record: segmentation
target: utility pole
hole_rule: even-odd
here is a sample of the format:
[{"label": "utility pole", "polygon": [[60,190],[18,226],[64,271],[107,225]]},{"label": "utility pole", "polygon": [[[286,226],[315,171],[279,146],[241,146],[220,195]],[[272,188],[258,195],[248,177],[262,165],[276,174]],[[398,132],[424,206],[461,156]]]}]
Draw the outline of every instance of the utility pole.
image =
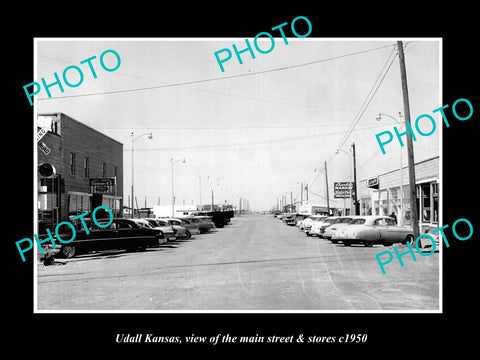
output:
[{"label": "utility pole", "polygon": [[293,195],[292,190],[290,193],[291,197],[290,195],[291,199],[291,205],[290,212],[293,213]]},{"label": "utility pole", "polygon": [[[414,238],[414,240],[418,238],[419,234],[419,229],[418,212],[416,198],[416,184],[414,162],[414,156],[412,136],[411,131],[407,131],[407,151],[408,161],[409,177],[410,199],[410,209],[412,216],[412,223]],[[399,56],[400,72],[401,77],[405,120],[405,127],[411,130],[409,101],[407,81],[405,61],[402,41],[398,41],[397,44]]]},{"label": "utility pole", "polygon": [[327,172],[327,164],[325,160],[324,164],[325,170],[326,188],[327,205],[327,209],[329,215],[330,214],[329,199],[328,179]]},{"label": "utility pole", "polygon": [[[239,212],[241,215],[242,209],[242,197],[240,197],[239,202]],[[278,206],[278,203],[277,204]]]},{"label": "utility pole", "polygon": [[356,175],[356,160],[355,143],[352,143],[351,147],[352,147],[353,167],[354,174],[353,185],[353,189],[354,197],[353,195],[354,211],[354,215],[359,215],[359,206],[357,198],[357,189],[356,182],[357,184]]},{"label": "utility pole", "polygon": [[301,197],[300,204],[303,205],[303,183],[301,183]]},{"label": "utility pole", "polygon": [[305,185],[306,197],[306,201],[308,204],[308,199],[309,201],[308,196],[308,184]]},{"label": "utility pole", "polygon": [[211,211],[215,210],[214,209],[214,193],[212,188],[211,193]]},{"label": "utility pole", "polygon": [[203,210],[201,196],[201,175],[199,175],[199,205],[201,209],[202,210]]}]

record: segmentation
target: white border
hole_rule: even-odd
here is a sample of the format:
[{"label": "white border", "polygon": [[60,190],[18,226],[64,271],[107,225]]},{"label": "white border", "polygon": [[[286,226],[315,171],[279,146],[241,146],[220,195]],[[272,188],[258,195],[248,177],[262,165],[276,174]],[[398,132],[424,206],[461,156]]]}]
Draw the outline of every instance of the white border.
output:
[{"label": "white border", "polygon": [[[230,314],[234,313],[289,314],[318,314],[322,313],[349,314],[381,313],[388,314],[392,313],[401,314],[420,313],[424,314],[435,313],[443,313],[443,242],[440,240],[439,259],[439,309],[433,310],[39,310],[37,299],[37,251],[32,251],[34,271],[34,313],[90,313],[95,314],[102,313],[122,314],[143,313],[173,313],[177,314],[220,313]],[[339,37],[335,38],[295,38],[287,37],[288,41],[382,41],[388,42],[405,41],[438,41],[439,75],[439,106],[443,105],[443,37],[426,37],[414,38],[410,37],[348,38]],[[37,47],[38,41],[154,41],[218,41],[245,40],[240,37],[228,38],[33,38],[34,44],[34,79],[37,79]],[[33,125],[34,157],[33,177],[34,181],[33,193],[34,219],[34,234],[38,232],[38,208],[37,203],[38,191],[38,174],[37,170],[38,160],[38,152],[36,139],[37,127],[37,119],[36,94],[33,107],[34,117]],[[439,126],[440,130],[439,137],[439,184],[440,188],[439,213],[439,227],[443,225],[443,126]],[[277,39],[282,37],[273,37]]]}]

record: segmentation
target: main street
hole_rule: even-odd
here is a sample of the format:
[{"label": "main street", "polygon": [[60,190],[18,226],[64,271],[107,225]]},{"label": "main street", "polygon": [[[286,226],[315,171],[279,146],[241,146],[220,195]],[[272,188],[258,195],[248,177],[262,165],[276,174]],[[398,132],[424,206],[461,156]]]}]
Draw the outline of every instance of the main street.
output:
[{"label": "main street", "polygon": [[[378,244],[370,248],[359,246],[346,247],[317,237],[308,237],[296,227],[286,225],[271,215],[244,215],[232,219],[231,224],[207,234],[199,235],[187,240],[173,242],[139,253],[129,253],[122,251],[89,254],[69,259],[56,259],[55,266],[37,266],[37,298],[38,310],[221,310],[331,310],[335,311],[348,310],[439,310],[439,253],[426,257],[418,256],[415,263],[409,254],[403,257],[404,267],[400,267],[396,259],[385,267],[386,275],[382,274],[375,257],[377,253],[390,248]],[[396,244],[401,253],[407,246]]]}]

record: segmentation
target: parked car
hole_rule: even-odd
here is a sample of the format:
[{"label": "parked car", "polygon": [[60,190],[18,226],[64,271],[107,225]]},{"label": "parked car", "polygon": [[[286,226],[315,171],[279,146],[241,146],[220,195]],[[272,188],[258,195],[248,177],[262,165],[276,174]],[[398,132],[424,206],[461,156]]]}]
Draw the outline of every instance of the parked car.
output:
[{"label": "parked car", "polygon": [[[192,234],[190,230],[188,229],[193,229],[191,230],[195,232],[194,228],[198,229],[197,230],[197,234],[198,232],[199,234],[198,225],[191,224],[186,221],[186,219],[183,223],[182,220],[174,218],[166,218],[162,220],[165,220],[169,222],[176,232],[175,234],[177,238],[188,239],[190,238]],[[188,226],[189,228],[186,227]]]},{"label": "parked car", "polygon": [[188,217],[184,219],[188,220],[197,225],[201,234],[204,234],[215,228],[215,224],[213,223],[209,217],[203,216],[196,216],[192,217]]},{"label": "parked car", "polygon": [[[312,236],[311,231],[311,229],[314,223],[317,223],[321,221],[326,218],[328,217],[324,215],[312,215],[304,221],[304,223],[303,227],[305,232],[307,236]],[[306,220],[311,219],[308,221]]]},{"label": "parked car", "polygon": [[296,221],[295,219],[295,215],[293,214],[287,214],[283,216],[281,220],[286,224],[291,226],[295,225]]},{"label": "parked car", "polygon": [[310,235],[312,236],[317,235],[315,236],[322,237],[323,235],[324,229],[334,223],[338,217],[339,216],[330,216],[324,218],[319,221],[314,221],[312,224],[310,231]]},{"label": "parked car", "polygon": [[[162,232],[156,229],[144,227],[130,219],[114,218],[108,227],[102,228],[96,225],[93,221],[86,223],[89,233],[84,229],[76,231],[76,235],[73,241],[66,244],[61,242],[54,236],[56,245],[60,250],[59,255],[70,258],[76,255],[93,251],[117,249],[124,249],[128,251],[143,251],[148,247],[154,247],[159,245],[163,236]],[[60,238],[65,239],[69,239],[73,236],[69,227],[67,230],[59,234]],[[108,224],[111,219],[97,219],[98,224]]]},{"label": "parked car", "polygon": [[[167,221],[155,218],[145,218],[141,220],[147,221],[153,228],[160,230],[164,234],[165,242],[172,241],[176,239],[174,230],[173,228]],[[139,223],[144,223],[143,221]]]},{"label": "parked car", "polygon": [[376,244],[380,244],[389,245],[395,243],[404,243],[408,242],[412,243],[414,241],[413,230],[412,228],[404,226],[398,226],[393,218],[386,216],[359,216],[352,220],[349,225],[341,228],[336,231],[335,240],[341,240],[345,246],[349,246],[354,243],[364,244],[364,246],[370,247]]},{"label": "parked car", "polygon": [[303,220],[300,222],[299,227],[300,230],[305,231],[305,227],[310,226],[311,226],[311,222],[312,222],[314,218],[322,217],[326,217],[327,216],[319,215],[311,215],[309,216],[308,216]]},{"label": "parked car", "polygon": [[294,224],[298,227],[300,227],[302,222],[304,222],[302,221],[308,217],[309,216],[301,214],[297,214],[295,217],[296,221],[296,224]]},{"label": "parked car", "polygon": [[[339,216],[338,218],[333,221],[330,225],[330,226],[325,227],[323,233],[322,232],[322,237],[327,239],[332,240],[332,237],[339,227],[342,227],[347,225],[353,220],[353,216]],[[337,242],[336,240],[335,243]]]},{"label": "parked car", "polygon": [[186,228],[187,232],[187,238],[189,238],[193,235],[197,235],[200,234],[199,225],[192,222],[191,219],[181,218],[176,219],[176,218],[172,220],[175,220],[180,221],[181,225],[182,226]]}]

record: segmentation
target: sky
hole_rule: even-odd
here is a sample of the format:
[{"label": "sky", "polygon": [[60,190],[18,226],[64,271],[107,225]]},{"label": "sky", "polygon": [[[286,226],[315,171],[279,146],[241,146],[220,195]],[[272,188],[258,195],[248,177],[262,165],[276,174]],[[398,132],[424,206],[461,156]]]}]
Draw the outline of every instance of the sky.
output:
[{"label": "sky", "polygon": [[[376,121],[379,112],[403,121],[403,102],[398,57],[394,49],[397,39],[355,39],[289,38],[286,45],[280,36],[271,52],[262,55],[254,49],[255,59],[246,52],[241,54],[243,65],[233,55],[221,71],[213,53],[222,49],[245,48],[245,38],[197,39],[172,38],[140,39],[37,39],[35,82],[44,77],[47,83],[52,82],[54,72],[61,76],[66,66],[77,65],[83,70],[84,80],[77,88],[65,87],[62,94],[56,86],[51,88],[52,99],[42,90],[34,99],[36,113],[62,112],[123,143],[124,159],[124,199],[130,193],[131,173],[132,130],[135,137],[151,132],[154,137],[140,136],[134,142],[135,195],[142,207],[146,196],[148,206],[171,204],[171,159],[174,158],[174,183],[176,204],[210,203],[210,194],[213,189],[216,204],[225,201],[237,206],[240,197],[248,199],[252,210],[271,209],[282,195],[300,198],[300,183],[309,183],[311,203],[326,204],[324,162],[327,161],[331,206],[343,206],[343,200],[333,200],[333,181],[350,181],[351,171],[350,145],[355,141],[358,181],[398,168],[401,148],[397,140],[386,146],[386,155],[381,153],[374,134],[387,130],[393,131],[394,120],[386,115]],[[441,106],[441,42],[434,39],[403,39],[404,43],[411,116],[413,122],[420,114],[430,114],[441,124],[440,116],[431,112]],[[440,155],[441,125],[428,137],[418,136],[414,144],[415,162]],[[99,63],[100,54],[109,49],[115,50],[121,58],[120,68],[111,72],[104,71]],[[95,55],[97,59],[92,62],[98,77],[93,78],[87,65],[80,62]],[[115,57],[110,53],[104,57],[107,67],[115,66]],[[261,49],[268,49],[269,39],[259,42]],[[420,127],[427,133],[431,125],[423,122]],[[75,71],[70,71],[69,80],[75,83]],[[354,121],[353,132],[347,132]]]}]

